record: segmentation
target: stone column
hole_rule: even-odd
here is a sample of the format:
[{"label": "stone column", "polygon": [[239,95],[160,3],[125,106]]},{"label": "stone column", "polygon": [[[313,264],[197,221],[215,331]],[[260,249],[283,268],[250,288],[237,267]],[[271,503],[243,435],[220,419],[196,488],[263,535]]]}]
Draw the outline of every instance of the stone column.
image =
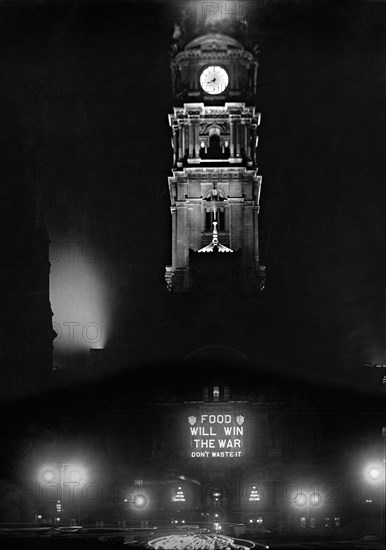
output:
[{"label": "stone column", "polygon": [[192,119],[189,118],[188,121],[188,128],[189,134],[188,141],[189,155],[188,155],[190,159],[193,158],[193,149],[194,145],[193,138],[193,130],[194,130],[193,126],[192,122],[193,123]]},{"label": "stone column", "polygon": [[189,250],[188,241],[189,229],[188,210],[188,206],[185,201],[184,203],[178,205],[177,209],[176,246],[176,268],[185,268],[188,266]]},{"label": "stone column", "polygon": [[253,221],[254,243],[254,267],[258,269],[259,263],[259,237],[258,222],[259,206],[254,206],[253,213]]},{"label": "stone column", "polygon": [[[243,223],[243,204],[241,199],[235,199],[229,201],[228,206],[228,228],[230,239],[230,247],[234,250],[244,248],[243,236],[244,238]],[[245,252],[242,252],[243,257]]]},{"label": "stone column", "polygon": [[177,246],[177,211],[175,206],[171,207],[172,221],[172,267],[174,270],[176,266]]},{"label": "stone column", "polygon": [[255,124],[251,124],[250,129],[252,143],[251,148],[251,158],[254,164],[255,162],[256,164],[256,141],[257,129],[257,125]]},{"label": "stone column", "polygon": [[234,122],[231,118],[229,123],[230,125],[230,158],[234,158]]},{"label": "stone column", "polygon": [[250,132],[249,123],[245,121],[244,128],[244,135],[245,143],[244,141],[245,154],[247,161],[250,160],[251,156],[250,139]]},{"label": "stone column", "polygon": [[200,158],[199,151],[200,150],[199,135],[200,124],[198,119],[194,121],[194,127],[195,137],[194,142],[195,154],[195,158]]},{"label": "stone column", "polygon": [[179,160],[180,156],[178,150],[177,152],[178,146],[178,142],[177,127],[174,125],[173,124],[172,131],[172,137],[173,157],[173,166],[175,166],[177,162],[177,157]]},{"label": "stone column", "polygon": [[257,63],[254,64],[253,75],[253,93],[255,97],[257,90],[257,67],[258,67]]},{"label": "stone column", "polygon": [[240,158],[240,143],[241,133],[240,120],[236,120],[235,123],[235,131],[236,151],[236,157]]},{"label": "stone column", "polygon": [[230,68],[229,81],[229,86],[230,90],[234,90],[238,88],[237,87],[235,81],[235,64],[233,61],[230,65],[229,70]]},{"label": "stone column", "polygon": [[181,122],[179,122],[178,125],[178,161],[182,162],[183,156],[182,144],[182,140],[183,126]]},{"label": "stone column", "polygon": [[242,262],[245,267],[249,267],[253,264],[254,250],[254,222],[253,211],[254,207],[251,201],[248,201],[248,204],[243,203],[243,243]]},{"label": "stone column", "polygon": [[181,131],[181,137],[182,159],[183,159],[185,155],[186,145],[186,126],[184,122],[182,122]]}]

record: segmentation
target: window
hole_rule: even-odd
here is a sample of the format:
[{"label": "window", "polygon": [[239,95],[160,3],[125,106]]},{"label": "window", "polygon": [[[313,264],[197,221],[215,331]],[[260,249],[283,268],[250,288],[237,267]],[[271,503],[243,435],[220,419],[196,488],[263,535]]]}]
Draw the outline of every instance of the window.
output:
[{"label": "window", "polygon": [[305,528],[306,526],[306,518],[304,517],[300,517],[300,526],[301,528]]},{"label": "window", "polygon": [[203,398],[204,402],[208,402],[209,400],[209,391],[208,386],[205,386],[203,389]]},{"label": "window", "polygon": [[216,213],[216,220],[214,218],[214,212],[211,210],[207,210],[205,213],[205,231],[213,231],[213,221],[218,221],[217,222],[217,230],[220,231],[225,231],[225,211],[223,210],[217,210]]},{"label": "window", "polygon": [[213,386],[213,401],[219,401],[220,393],[220,391],[219,386]]},{"label": "window", "polygon": [[225,212],[224,210],[220,210],[218,213],[218,230],[220,231],[224,231],[225,229]]},{"label": "window", "polygon": [[205,221],[205,230],[207,231],[211,231],[213,228],[213,218],[214,220],[213,212],[209,211],[206,211],[205,216],[206,216]]},{"label": "window", "polygon": [[341,523],[341,518],[339,517],[335,517],[334,520],[335,527],[340,527]]}]

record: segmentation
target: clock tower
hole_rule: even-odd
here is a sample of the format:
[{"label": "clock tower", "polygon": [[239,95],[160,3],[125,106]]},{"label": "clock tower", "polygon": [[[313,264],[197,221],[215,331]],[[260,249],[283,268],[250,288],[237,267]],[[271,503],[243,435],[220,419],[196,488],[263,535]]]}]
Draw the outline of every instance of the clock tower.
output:
[{"label": "clock tower", "polygon": [[259,204],[262,179],[256,166],[257,131],[260,121],[260,115],[255,106],[257,69],[258,65],[256,47],[252,53],[236,37],[218,32],[206,32],[182,44],[176,39],[171,50],[171,68],[175,106],[168,119],[172,132],[173,160],[172,175],[168,178],[172,223],[171,265],[166,266],[165,277],[168,290],[176,292],[190,291],[196,281],[198,272],[205,280],[205,270],[215,261],[217,266],[235,264],[237,273],[237,285],[248,291],[262,290],[265,280],[265,268],[260,264],[259,245]]}]

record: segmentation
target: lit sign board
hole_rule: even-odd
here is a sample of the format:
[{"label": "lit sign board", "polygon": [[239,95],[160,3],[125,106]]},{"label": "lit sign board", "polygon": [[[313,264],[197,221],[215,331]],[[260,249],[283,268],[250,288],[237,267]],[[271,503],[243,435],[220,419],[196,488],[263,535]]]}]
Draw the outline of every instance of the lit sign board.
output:
[{"label": "lit sign board", "polygon": [[243,456],[244,450],[244,427],[245,417],[241,414],[233,414],[229,413],[213,414],[210,413],[204,414],[200,412],[200,414],[188,416],[186,425],[189,431],[190,441],[190,447],[189,456],[193,458],[238,458]]},{"label": "lit sign board", "polygon": [[173,490],[172,488],[172,501],[175,502],[184,502],[186,501],[183,489],[181,488],[183,487],[179,487]]},{"label": "lit sign board", "polygon": [[248,498],[249,502],[255,502],[260,501],[260,496],[259,491],[258,491],[256,486],[253,486],[249,493],[249,497]]}]

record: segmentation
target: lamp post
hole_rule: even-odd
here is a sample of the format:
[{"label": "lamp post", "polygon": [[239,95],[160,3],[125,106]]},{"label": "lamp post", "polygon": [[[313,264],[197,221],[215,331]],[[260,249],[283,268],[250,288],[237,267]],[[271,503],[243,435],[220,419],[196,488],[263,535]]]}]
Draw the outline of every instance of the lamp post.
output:
[{"label": "lamp post", "polygon": [[[382,481],[381,493],[380,498],[380,524],[379,526],[380,538],[384,543],[385,533],[385,519],[384,515],[385,505],[385,445],[384,446],[384,452],[383,463],[380,462],[368,464],[365,469],[365,475],[366,479],[370,484],[379,486]],[[384,427],[382,430],[382,436],[384,439],[384,444],[385,442],[386,434],[386,430]]]},{"label": "lamp post", "polygon": [[[75,464],[71,463],[66,463],[52,462],[50,466],[53,466],[59,467],[59,475],[60,497],[57,502],[56,509],[59,515],[58,521],[63,525],[65,516],[64,509],[64,492],[65,484],[71,482],[75,484],[80,482],[82,478],[82,469]],[[42,477],[45,482],[52,482],[55,478],[55,473],[51,467],[49,467],[43,471]],[[65,476],[66,468],[72,468],[72,472],[70,474],[70,481],[65,481]],[[68,498],[68,505],[70,501],[70,497]]]},{"label": "lamp post", "polygon": [[317,506],[321,504],[321,497],[313,491],[305,492],[307,491],[302,491],[301,497],[294,502],[298,506],[306,506],[306,516],[305,521],[306,521],[305,525],[306,529],[310,527],[310,504]]}]

